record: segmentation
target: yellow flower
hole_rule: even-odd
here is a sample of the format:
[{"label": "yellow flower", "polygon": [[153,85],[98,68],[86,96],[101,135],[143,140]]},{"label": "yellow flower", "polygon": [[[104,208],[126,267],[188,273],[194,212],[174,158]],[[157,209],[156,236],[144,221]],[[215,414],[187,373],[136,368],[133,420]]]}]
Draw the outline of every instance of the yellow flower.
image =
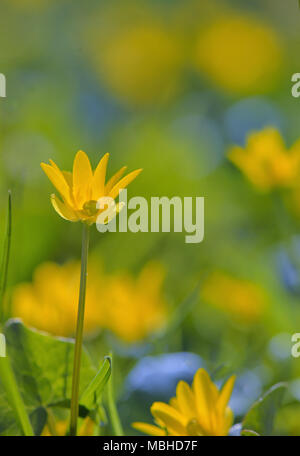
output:
[{"label": "yellow flower", "polygon": [[138,422],[133,423],[134,428],[149,435],[160,436],[170,435],[171,436],[226,436],[228,433],[233,423],[233,412],[227,405],[229,401],[233,388],[235,380],[235,375],[229,378],[221,390],[214,384],[205,370],[201,368],[196,373],[191,387],[184,381],[179,382],[176,389],[176,397],[171,398],[169,404],[158,402],[153,403],[151,409],[156,425],[149,424]]},{"label": "yellow flower", "polygon": [[[162,294],[162,286],[165,274],[161,265],[153,262],[146,265],[136,279],[127,274],[106,275],[97,263],[90,262],[88,273],[89,279],[87,285],[84,328],[86,334],[101,329],[106,329],[112,332],[121,340],[128,343],[141,341],[155,331],[160,329],[166,321],[167,315],[167,306]],[[40,265],[35,270],[32,283],[21,283],[15,287],[12,296],[13,315],[23,320],[25,324],[58,336],[69,337],[73,335],[76,324],[76,313],[80,272],[80,262],[70,262],[63,265],[48,262]],[[49,286],[51,282],[51,293],[49,293]]]},{"label": "yellow flower", "polygon": [[[103,156],[94,172],[92,170],[88,156],[82,151],[78,151],[75,157],[73,165],[73,172],[61,171],[55,163],[50,159],[50,164],[41,163],[41,166],[45,173],[61,195],[62,201],[54,194],[51,195],[51,201],[54,208],[61,217],[67,220],[75,222],[80,220],[90,224],[95,223],[97,218],[101,211],[97,207],[97,201],[102,197],[107,196],[114,199],[118,196],[120,190],[126,188],[137,176],[141,171],[141,169],[136,170],[121,178],[126,168],[122,168],[105,184],[107,166],[109,154]],[[120,207],[117,206],[117,212]]]},{"label": "yellow flower", "polygon": [[233,146],[229,152],[228,157],[246,176],[256,189],[266,192],[281,187],[291,187],[295,185],[299,177],[300,165],[300,141],[297,141],[288,152],[278,131],[273,128],[267,128],[259,132],[254,132],[248,136],[245,149],[238,146]]},{"label": "yellow flower", "polygon": [[279,71],[282,65],[282,50],[277,35],[271,27],[256,19],[240,15],[232,15],[218,18],[200,33],[196,47],[195,64],[198,70],[206,75],[217,85],[228,92],[242,94],[264,92],[273,87],[278,78]]},{"label": "yellow flower", "polygon": [[[46,424],[41,435],[42,436],[65,436],[68,430],[69,422],[69,420],[61,420],[54,423],[55,429],[51,432],[49,428],[48,424]],[[88,417],[84,419],[82,424],[78,433],[79,436],[92,436],[94,435],[94,431],[95,425],[94,421],[88,416]]]},{"label": "yellow flower", "polygon": [[201,294],[201,298],[206,302],[216,308],[231,315],[242,323],[254,323],[260,318],[267,304],[267,301],[262,289],[257,285],[249,281],[238,279],[220,271],[216,271],[210,275],[203,284]]},{"label": "yellow flower", "polygon": [[106,319],[105,326],[124,342],[131,343],[138,342],[144,339],[157,330],[161,329],[166,321],[167,315],[167,306],[162,294],[162,286],[165,275],[165,271],[159,263],[151,262],[144,267],[136,279],[128,274],[119,274],[112,276],[106,278],[105,287],[101,300],[101,307]]},{"label": "yellow flower", "polygon": [[[76,325],[76,316],[80,270],[80,262],[71,262],[64,265],[60,265],[50,262],[39,265],[35,271],[32,283],[22,283],[16,286],[12,296],[13,315],[22,319],[25,324],[50,333],[57,336],[72,336]],[[89,267],[89,280],[87,286],[85,324],[85,333],[94,331],[101,326],[102,320],[101,310],[99,305],[102,288],[101,279],[101,275],[98,268],[91,263]]]},{"label": "yellow flower", "polygon": [[[181,79],[183,66],[182,50],[180,40],[176,33],[163,23],[156,13],[145,3],[141,9],[140,1],[127,2],[119,1],[117,6],[101,8],[98,19],[97,13],[88,24],[84,39],[86,43],[87,52],[96,71],[99,75],[103,84],[117,97],[124,102],[136,106],[145,106],[157,103],[166,102],[176,94],[181,87]],[[105,27],[99,27],[99,23],[106,23]]]}]

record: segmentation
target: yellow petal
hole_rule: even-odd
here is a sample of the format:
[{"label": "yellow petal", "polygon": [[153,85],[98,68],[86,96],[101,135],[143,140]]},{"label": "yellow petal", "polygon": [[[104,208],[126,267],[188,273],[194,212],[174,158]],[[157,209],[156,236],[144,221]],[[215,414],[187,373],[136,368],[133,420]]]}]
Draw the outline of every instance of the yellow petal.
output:
[{"label": "yellow petal", "polygon": [[174,408],[179,411],[180,411],[180,408],[176,397],[172,397],[169,402],[170,406]]},{"label": "yellow petal", "polygon": [[166,436],[166,432],[162,429],[157,426],[155,426],[150,424],[139,422],[135,422],[131,424],[135,429],[148,435],[155,436]]},{"label": "yellow petal", "polygon": [[102,195],[104,195],[106,173],[108,160],[109,159],[109,155],[107,152],[101,159],[94,173],[93,179],[92,190],[92,199],[98,200]]},{"label": "yellow petal", "polygon": [[50,159],[49,160],[49,161],[53,168],[55,168],[59,173],[63,175],[63,176],[66,181],[66,182],[70,188],[70,192],[71,191],[73,183],[73,180],[72,173],[67,171],[61,171],[54,161]]},{"label": "yellow petal", "polygon": [[54,167],[57,171],[61,171],[60,170],[56,163],[51,159],[49,159],[49,161],[52,167]]},{"label": "yellow petal", "polygon": [[79,435],[82,436],[93,436],[94,432],[95,424],[93,420],[88,416],[84,421],[79,431]]},{"label": "yellow petal", "polygon": [[194,377],[193,386],[193,390],[195,394],[197,410],[198,412],[198,420],[201,426],[208,432],[212,430],[213,422],[213,413],[215,406],[215,402],[217,398],[215,385],[213,385],[211,380],[208,374],[205,370],[201,368],[196,373]]},{"label": "yellow petal", "polygon": [[75,199],[80,208],[84,202],[90,200],[91,196],[89,192],[91,186],[93,175],[92,170],[89,159],[85,152],[81,151],[78,151],[75,157],[73,165],[73,190]]},{"label": "yellow petal", "polygon": [[114,185],[111,191],[110,190],[109,195],[111,198],[115,198],[118,196],[119,192],[120,189],[124,189],[141,173],[142,169],[138,169],[130,173],[121,179],[118,183]]},{"label": "yellow petal", "polygon": [[177,403],[182,413],[190,419],[195,418],[197,417],[195,399],[194,395],[189,386],[186,382],[182,381],[181,381],[177,384],[176,393]]},{"label": "yellow petal", "polygon": [[248,159],[248,155],[242,147],[238,146],[232,146],[229,151],[227,155],[230,160],[237,166],[242,168],[246,160],[247,161]]},{"label": "yellow petal", "polygon": [[59,215],[63,218],[70,221],[78,221],[79,219],[74,211],[66,204],[65,203],[61,202],[59,198],[57,198],[55,194],[52,194],[50,198],[51,198],[51,202],[54,208]]},{"label": "yellow petal", "polygon": [[71,172],[67,171],[62,171],[62,173],[66,181],[70,188],[71,190],[73,186],[73,177]]},{"label": "yellow petal", "polygon": [[105,194],[107,195],[122,176],[127,168],[128,167],[124,166],[118,172],[113,175],[107,183],[105,187]]},{"label": "yellow petal", "polygon": [[154,417],[164,424],[167,429],[169,433],[175,434],[181,436],[186,436],[186,429],[185,427],[187,423],[187,419],[178,411],[172,407],[167,404],[160,402],[154,402],[151,408],[151,412]]},{"label": "yellow petal", "polygon": [[282,138],[280,134],[276,129],[272,128],[266,128],[263,130],[258,132],[250,133],[247,139],[247,143],[246,147],[247,151],[251,154],[253,158],[274,158],[281,155],[285,150],[285,146]]},{"label": "yellow petal", "polygon": [[217,402],[217,407],[219,411],[224,413],[224,412],[229,401],[231,396],[235,381],[236,377],[236,376],[233,375],[227,380],[219,394],[219,396]]},{"label": "yellow petal", "polygon": [[231,427],[233,424],[234,420],[234,416],[232,411],[228,406],[225,411],[225,416],[224,416],[222,428],[220,429],[220,433],[217,435],[220,435],[227,436]]},{"label": "yellow petal", "polygon": [[49,179],[56,188],[58,190],[65,201],[70,204],[71,202],[70,189],[63,175],[60,171],[60,170],[50,165],[41,162],[41,166],[43,170]]}]

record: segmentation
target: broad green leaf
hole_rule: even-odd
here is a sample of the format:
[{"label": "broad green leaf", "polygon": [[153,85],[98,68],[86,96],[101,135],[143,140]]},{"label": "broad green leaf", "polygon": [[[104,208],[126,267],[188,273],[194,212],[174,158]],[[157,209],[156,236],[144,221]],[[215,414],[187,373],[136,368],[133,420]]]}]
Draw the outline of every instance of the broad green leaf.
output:
[{"label": "broad green leaf", "polygon": [[23,434],[27,436],[33,436],[34,434],[21,393],[20,393],[19,389],[13,369],[9,358],[6,356],[0,358],[0,383],[2,388],[5,393],[5,396],[2,396],[4,400],[7,399],[7,403],[10,411],[10,408],[13,413],[14,421],[18,422]]},{"label": "broad green leaf", "polygon": [[274,419],[278,409],[281,405],[283,396],[286,390],[287,386],[285,383],[279,383],[270,388],[258,401],[254,403],[245,417],[242,424],[243,429],[242,433],[247,430],[248,433],[252,431],[257,434],[265,436],[272,435]]},{"label": "broad green leaf", "polygon": [[[63,405],[68,407],[70,403],[73,365],[74,344],[72,340],[52,337],[32,329],[28,329],[19,320],[11,320],[6,326],[5,331],[7,350],[16,379],[19,390],[23,398],[28,414],[34,418],[36,413],[42,414],[44,409],[50,406],[59,406]],[[98,398],[99,393],[104,386],[106,379],[108,361],[104,363],[104,371],[97,373],[87,352],[83,349],[81,367],[80,394],[94,390],[92,395],[88,395],[89,399],[85,403],[91,409],[96,408]],[[16,429],[14,417],[1,384],[0,378],[0,434],[18,435],[22,432]],[[86,416],[90,412],[86,407],[80,406],[82,416]]]},{"label": "broad green leaf", "polygon": [[45,425],[46,425],[47,419],[47,412],[45,408],[43,407],[39,407],[33,411],[30,415],[30,420],[32,424],[34,431],[35,435],[40,435],[43,430]]},{"label": "broad green leaf", "polygon": [[[19,320],[11,320],[6,327],[5,332],[7,344],[7,349],[19,385],[25,396],[25,403],[30,406],[45,406],[71,398],[71,387],[73,367],[73,359],[74,345],[73,340],[51,337],[35,330],[26,328]],[[87,385],[95,375],[96,372],[87,353],[83,349],[81,368],[81,391],[83,391]]]}]

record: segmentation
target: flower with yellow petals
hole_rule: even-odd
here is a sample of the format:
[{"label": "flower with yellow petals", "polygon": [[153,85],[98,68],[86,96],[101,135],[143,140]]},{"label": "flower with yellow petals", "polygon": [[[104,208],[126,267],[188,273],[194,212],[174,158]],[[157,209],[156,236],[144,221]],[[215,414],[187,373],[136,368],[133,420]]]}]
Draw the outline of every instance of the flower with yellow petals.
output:
[{"label": "flower with yellow petals", "polygon": [[[44,428],[41,435],[44,437],[49,436],[66,436],[68,429],[68,420],[61,420],[59,421],[53,422],[51,427],[47,422]],[[79,430],[78,435],[81,436],[93,436],[94,434],[95,424],[93,420],[88,416],[84,420]]]},{"label": "flower with yellow petals", "polygon": [[[80,262],[69,262],[63,265],[60,265],[53,262],[46,262],[39,265],[34,272],[32,283],[21,283],[17,285],[13,291],[12,298],[12,308],[14,316],[20,318],[28,325],[56,336],[69,337],[73,335],[76,325],[76,317],[80,271]],[[85,322],[84,327],[85,333],[91,333],[102,327],[104,317],[101,306],[100,289],[102,294],[104,282],[102,273],[97,266],[91,263],[89,267],[89,279],[87,287],[85,318]],[[51,293],[49,293],[49,284],[51,280]]]},{"label": "flower with yellow petals", "polygon": [[127,273],[120,273],[106,277],[103,289],[101,309],[101,314],[106,316],[104,326],[121,340],[127,343],[138,343],[145,339],[155,332],[160,330],[165,324],[167,319],[167,305],[162,292],[162,288],[165,275],[165,271],[159,263],[153,262],[149,262],[141,271],[136,279]]},{"label": "flower with yellow petals", "polygon": [[279,78],[283,61],[283,52],[281,40],[273,28],[259,19],[246,15],[232,14],[218,17],[200,32],[196,44],[195,57],[194,61],[197,70],[206,76],[216,85],[225,91],[234,94],[254,94],[267,92],[274,88]]},{"label": "flower with yellow petals", "polygon": [[227,436],[233,423],[233,413],[228,405],[232,392],[235,380],[235,376],[231,376],[224,385],[221,390],[214,384],[205,370],[202,368],[196,372],[191,388],[184,380],[179,382],[176,389],[176,397],[171,398],[169,404],[161,402],[155,402],[151,407],[151,412],[154,418],[156,425],[138,422],[133,423],[134,428],[148,435],[161,436]]},{"label": "flower with yellow petals", "polygon": [[240,323],[247,324],[251,324],[259,321],[267,305],[267,299],[262,290],[258,285],[248,280],[239,279],[221,271],[215,271],[209,275],[203,284],[200,298],[210,305],[228,314]]},{"label": "flower with yellow petals", "polygon": [[[122,341],[126,343],[139,343],[163,327],[167,320],[167,304],[162,291],[165,271],[160,263],[152,262],[147,263],[136,278],[127,273],[106,274],[98,264],[91,262],[88,269],[89,279],[87,284],[84,329],[85,334],[91,334],[100,329],[110,331]],[[14,289],[12,295],[12,304],[13,316],[22,319],[25,324],[56,336],[68,337],[73,336],[76,323],[76,305],[80,272],[80,262],[70,262],[60,265],[53,262],[46,262],[39,265],[34,272],[32,283],[19,283]],[[49,293],[49,281],[51,277],[51,293]]]},{"label": "flower with yellow petals", "polygon": [[263,192],[267,192],[279,188],[292,187],[296,185],[299,176],[300,166],[300,141],[298,141],[287,151],[281,136],[277,130],[273,128],[267,128],[259,132],[255,132],[250,134],[247,139],[246,147],[233,146],[229,152],[228,157],[245,175],[256,189]]},{"label": "flower with yellow petals", "polygon": [[[108,153],[103,156],[93,173],[88,156],[82,151],[78,151],[74,160],[72,173],[65,171],[61,171],[55,163],[50,159],[50,164],[41,163],[41,166],[45,173],[61,195],[62,200],[58,198],[55,194],[51,194],[51,201],[54,208],[61,217],[72,222],[81,221],[85,222],[90,225],[96,222],[97,218],[101,212],[98,207],[97,202],[102,197],[109,197],[113,199],[117,198],[119,191],[127,187],[138,175],[141,171],[141,169],[136,170],[122,177],[127,167],[122,167],[106,184],[106,172],[109,155]],[[117,205],[117,213],[120,207]]]}]

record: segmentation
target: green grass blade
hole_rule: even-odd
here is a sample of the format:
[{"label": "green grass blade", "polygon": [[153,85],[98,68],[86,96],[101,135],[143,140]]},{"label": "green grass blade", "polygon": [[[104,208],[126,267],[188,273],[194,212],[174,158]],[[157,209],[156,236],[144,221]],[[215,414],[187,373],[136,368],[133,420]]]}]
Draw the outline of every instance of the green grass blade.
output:
[{"label": "green grass blade", "polygon": [[6,232],[3,251],[1,266],[0,275],[0,322],[4,320],[5,315],[4,306],[4,298],[6,290],[8,271],[10,252],[11,242],[12,220],[12,212],[11,207],[12,209],[11,198],[11,193],[9,190],[8,195],[7,221]]},{"label": "green grass blade", "polygon": [[[34,434],[22,397],[19,391],[15,376],[9,359],[6,355],[5,357],[0,357],[0,380],[6,393],[10,405],[14,411],[17,421],[18,421],[25,436],[33,436]],[[1,322],[4,318],[4,297],[6,289],[8,269],[10,253],[11,239],[12,216],[11,205],[11,193],[9,190],[8,197],[7,225],[3,253],[0,275],[0,331],[2,326]]]},{"label": "green grass blade", "polygon": [[0,357],[0,379],[2,384],[4,388],[10,405],[14,411],[17,419],[25,436],[33,436],[34,434],[29,418],[27,414],[23,400],[20,394],[12,368],[8,357]]},{"label": "green grass blade", "polygon": [[112,354],[110,354],[112,366],[112,374],[108,382],[107,398],[108,402],[108,409],[112,426],[114,433],[115,436],[124,436],[124,434],[122,426],[117,409],[115,401],[115,399],[113,387],[113,371]]},{"label": "green grass blade", "polygon": [[81,396],[79,401],[80,405],[87,406],[85,407],[90,408],[90,404],[93,404],[95,394],[100,395],[103,391],[110,377],[111,373],[111,357],[106,357],[101,367],[96,375],[84,391]]}]

